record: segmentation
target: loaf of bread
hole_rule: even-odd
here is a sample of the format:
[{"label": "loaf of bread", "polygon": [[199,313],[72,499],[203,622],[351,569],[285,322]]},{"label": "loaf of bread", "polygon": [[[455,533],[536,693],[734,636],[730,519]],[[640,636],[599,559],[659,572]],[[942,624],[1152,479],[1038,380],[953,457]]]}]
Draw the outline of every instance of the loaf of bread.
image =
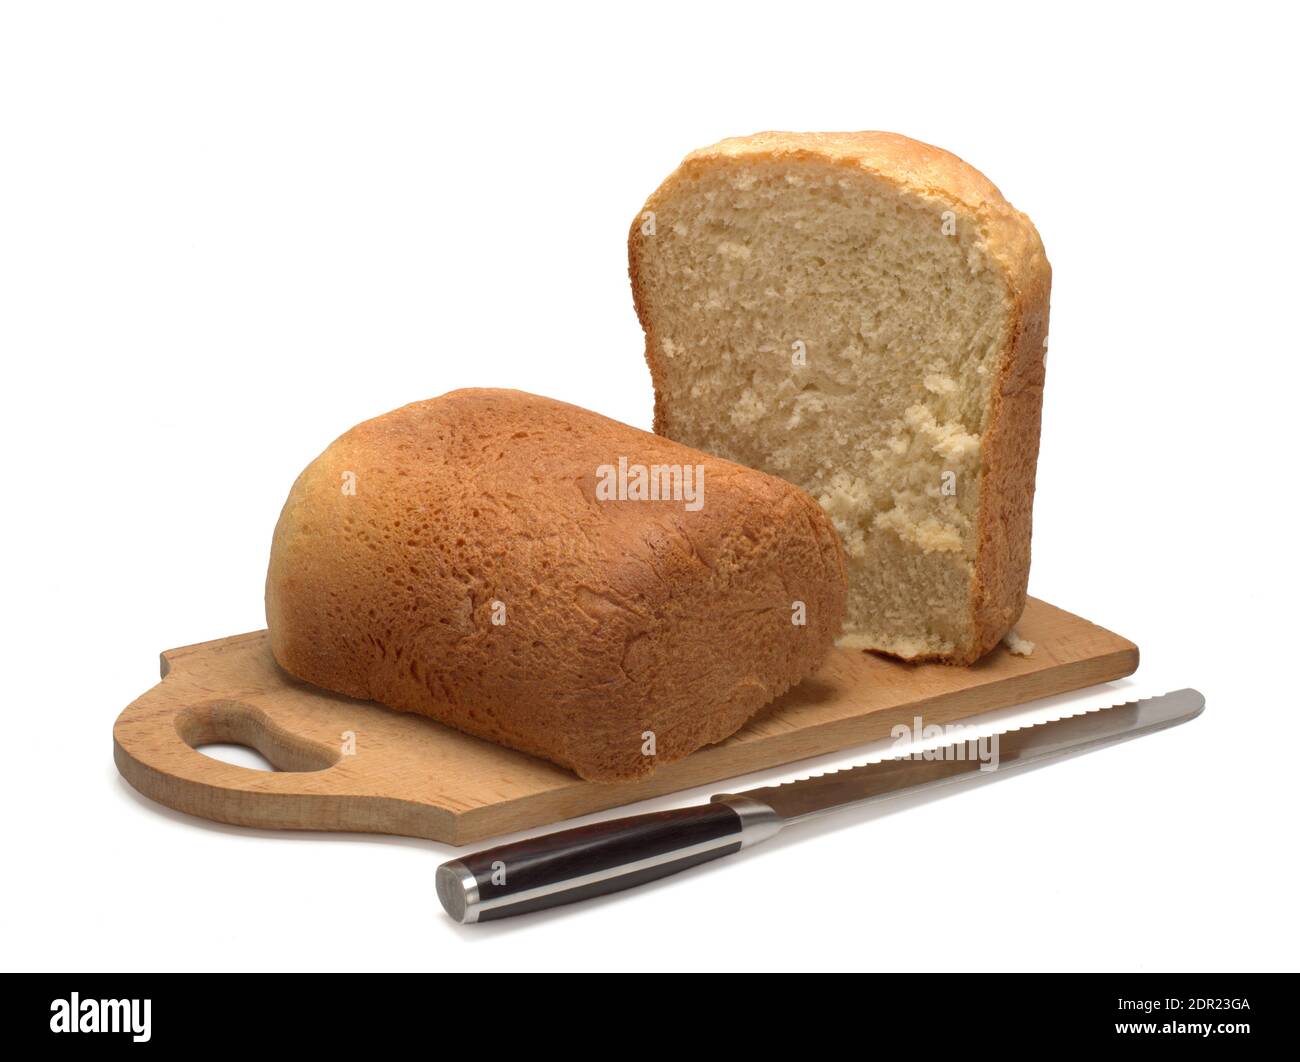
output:
[{"label": "loaf of bread", "polygon": [[794,481],[818,499],[843,537],[849,568],[849,611],[842,643],[911,659],[971,663],[996,645],[1018,619],[1026,597],[1051,274],[1037,231],[984,176],[950,153],[889,133],[802,134],[773,132],[732,139],[692,153],[650,198],[632,225],[629,241],[632,286],[656,393],[655,430],[669,438]]},{"label": "loaf of bread", "polygon": [[298,477],[275,530],[266,588],[266,608],[274,656],[288,673],[329,690],[429,716],[471,734],[554,761],[593,781],[632,779],[734,733],[761,707],[814,670],[841,629],[847,583],[839,538],[817,502],[791,484],[557,401],[509,390],[464,390],[407,406],[356,426],[334,443]]}]

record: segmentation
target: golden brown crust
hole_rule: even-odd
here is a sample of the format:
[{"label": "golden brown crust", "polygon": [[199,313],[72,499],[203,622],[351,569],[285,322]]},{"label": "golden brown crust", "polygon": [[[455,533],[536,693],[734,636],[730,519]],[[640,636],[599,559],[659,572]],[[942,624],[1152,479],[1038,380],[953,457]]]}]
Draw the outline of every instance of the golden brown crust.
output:
[{"label": "golden brown crust", "polygon": [[999,643],[1023,612],[1029,571],[1032,507],[1038,450],[1051,272],[1039,235],[1029,219],[1010,205],[983,174],[948,151],[893,133],[868,131],[844,133],[765,132],[726,140],[691,153],[647,201],[629,232],[629,273],[637,315],[646,336],[645,355],[655,387],[654,431],[672,433],[659,382],[664,374],[640,276],[638,258],[640,230],[646,211],[656,212],[675,184],[699,168],[723,165],[734,159],[810,158],[856,167],[911,193],[941,200],[977,222],[990,256],[1003,270],[1013,308],[1013,323],[1000,366],[982,452],[982,484],[972,605],[972,639],[948,656],[912,658],[970,665]]},{"label": "golden brown crust", "polygon": [[1031,557],[1032,514],[1041,423],[1051,272],[1036,231],[1024,215],[1017,215],[1023,225],[1002,214],[991,227],[1002,235],[989,237],[990,248],[1005,266],[1015,308],[1010,339],[992,395],[992,408],[982,450],[982,482],[973,608],[976,637],[972,646],[956,663],[972,663],[998,644],[1021,616],[1025,602]]},{"label": "golden brown crust", "polygon": [[[845,568],[838,536],[816,502],[790,484],[563,403],[516,391],[464,390],[408,406],[357,426],[335,442],[297,479],[276,529],[267,580],[267,613],[275,659],[294,676],[344,694],[431,716],[459,729],[558,762],[595,781],[636,777],[732,734],[765,704],[815,669],[839,631],[845,611]],[[692,510],[687,499],[654,501],[600,499],[601,465],[616,466],[621,456],[634,465],[704,466],[703,506]],[[806,625],[790,622],[795,600],[805,602]],[[654,731],[655,756],[642,753],[646,731]]]}]

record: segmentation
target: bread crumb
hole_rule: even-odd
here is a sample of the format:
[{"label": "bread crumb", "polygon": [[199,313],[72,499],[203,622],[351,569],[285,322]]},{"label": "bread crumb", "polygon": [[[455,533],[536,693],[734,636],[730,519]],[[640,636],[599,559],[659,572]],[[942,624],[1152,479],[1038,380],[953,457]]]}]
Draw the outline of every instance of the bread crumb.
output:
[{"label": "bread crumb", "polygon": [[1013,629],[1003,639],[1004,643],[1013,655],[1027,656],[1031,655],[1035,648],[1035,643],[1023,638]]},{"label": "bread crumb", "polygon": [[[661,187],[650,202],[662,217],[691,219],[691,236],[682,240],[633,240],[629,243],[638,307],[654,348],[649,351],[660,430],[673,439],[794,482],[820,500],[843,540],[850,592],[845,632],[864,646],[899,656],[969,662],[998,635],[991,618],[1014,600],[1028,551],[1018,547],[1002,593],[1012,596],[985,613],[974,606],[978,575],[996,545],[980,532],[988,462],[1008,462],[1019,491],[1031,481],[1034,419],[986,455],[1000,411],[998,399],[1024,312],[1046,315],[1046,274],[1032,225],[996,198],[986,205],[1005,219],[1014,244],[984,236],[980,214],[962,198],[971,173],[954,159],[935,169],[925,195],[916,191],[915,163],[931,151],[875,134],[811,136],[784,133],[771,142],[760,136],[707,149]],[[1024,267],[1043,280],[1032,307],[1007,283],[1008,271]],[[1028,521],[1006,525],[1016,547],[1027,545]],[[958,227],[945,232],[934,207],[951,210]],[[663,336],[672,336],[676,357],[660,351]],[[1019,499],[1007,511],[1026,512]]]},{"label": "bread crumb", "polygon": [[917,520],[905,507],[896,506],[891,510],[877,515],[874,522],[874,528],[891,530],[904,541],[912,544],[927,553],[934,551],[945,552],[960,552],[963,548],[963,539],[961,529],[930,516]]},{"label": "bread crumb", "polygon": [[940,373],[928,373],[923,380],[923,385],[930,392],[939,395],[952,394],[957,392],[959,388],[957,381],[950,376]]}]

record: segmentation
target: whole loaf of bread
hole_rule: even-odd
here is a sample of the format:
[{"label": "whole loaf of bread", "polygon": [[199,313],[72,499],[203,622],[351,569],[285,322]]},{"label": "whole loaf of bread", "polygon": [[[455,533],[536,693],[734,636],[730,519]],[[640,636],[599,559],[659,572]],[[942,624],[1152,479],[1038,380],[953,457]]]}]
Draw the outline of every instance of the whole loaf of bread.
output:
[{"label": "whole loaf of bread", "polygon": [[839,537],[818,504],[796,486],[570,405],[515,391],[474,389],[412,404],[359,425],[334,442],[295,482],[275,531],[266,586],[267,615],[274,657],[292,675],[326,689],[434,718],[463,731],[556,762],[591,780],[632,779],[734,733],[759,709],[815,669],[839,632],[846,608],[846,574]]}]

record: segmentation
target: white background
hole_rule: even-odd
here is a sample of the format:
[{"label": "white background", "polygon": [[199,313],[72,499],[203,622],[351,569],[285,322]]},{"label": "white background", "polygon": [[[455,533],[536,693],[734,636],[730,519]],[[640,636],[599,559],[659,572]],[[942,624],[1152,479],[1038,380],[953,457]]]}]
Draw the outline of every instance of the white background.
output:
[{"label": "white background", "polygon": [[[3,958],[5,967],[100,969],[1236,969],[1297,967],[1294,758],[1300,726],[1295,680],[1296,151],[1293,34],[1273,5],[1088,5],[707,4],[640,5],[6,4],[0,17],[0,355],[3,359]],[[625,231],[644,199],[692,147],[761,129],[892,129],[950,149],[986,172],[1038,225],[1055,271],[1031,592],[1138,641],[1144,663],[1133,680],[1071,700],[1091,705],[1192,684],[1209,697],[1205,716],[1177,730],[884,815],[851,814],[653,887],[513,923],[458,929],[437,908],[432,871],[451,850],[425,841],[256,833],[171,814],[132,794],[112,767],[110,728],[118,711],[157,679],[157,651],[260,627],[268,537],[292,479],[334,436],[361,419],[464,385],[510,386],[552,395],[648,428],[652,396],[626,280]]]}]

